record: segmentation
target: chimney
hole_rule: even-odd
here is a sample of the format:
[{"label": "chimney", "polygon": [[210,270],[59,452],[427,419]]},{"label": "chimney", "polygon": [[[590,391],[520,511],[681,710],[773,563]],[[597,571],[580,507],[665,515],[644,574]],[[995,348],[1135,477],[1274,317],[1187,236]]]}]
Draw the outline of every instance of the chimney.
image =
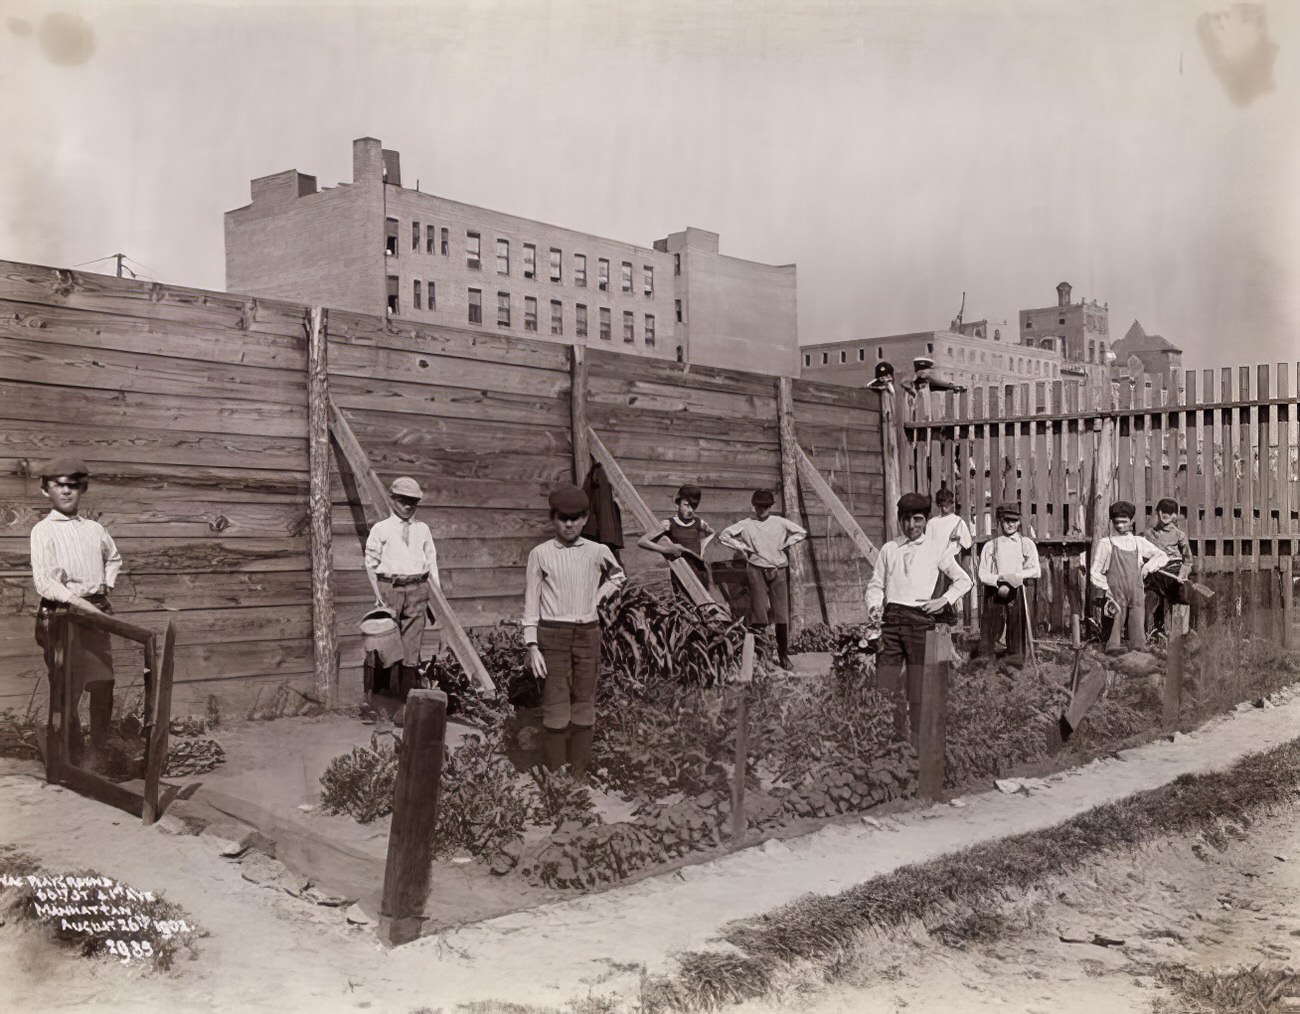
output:
[{"label": "chimney", "polygon": [[354,140],[353,145],[353,182],[357,184],[379,182],[383,177],[383,160],[382,143],[377,139],[366,137]]},{"label": "chimney", "polygon": [[1067,282],[1062,281],[1056,288],[1058,293],[1058,306],[1063,307],[1070,305],[1071,289],[1071,285]]}]

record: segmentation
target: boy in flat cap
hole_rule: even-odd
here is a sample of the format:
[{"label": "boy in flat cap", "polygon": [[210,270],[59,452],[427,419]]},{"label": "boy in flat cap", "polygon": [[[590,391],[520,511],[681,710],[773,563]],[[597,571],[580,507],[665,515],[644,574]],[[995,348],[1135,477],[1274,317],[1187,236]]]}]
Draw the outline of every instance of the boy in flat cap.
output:
[{"label": "boy in flat cap", "polygon": [[[926,526],[931,510],[930,497],[912,492],[900,497],[897,507],[902,536],[886,543],[881,549],[865,594],[869,624],[881,625],[880,649],[877,658],[878,685],[884,692],[905,692],[895,710],[895,725],[901,736],[909,733],[914,742],[919,733],[922,677],[927,632],[936,629],[936,617],[948,606],[952,606],[972,589],[971,580],[944,544],[926,537]],[[933,595],[939,573],[945,574],[952,583],[942,596]]]},{"label": "boy in flat cap", "polygon": [[402,641],[403,653],[398,690],[401,700],[418,682],[421,645],[430,597],[429,580],[440,585],[435,543],[428,525],[413,518],[424,493],[414,479],[404,476],[396,479],[390,487],[391,512],[389,517],[374,524],[367,539],[364,557],[365,569],[379,605],[389,609],[397,621]]},{"label": "boy in flat cap", "polygon": [[778,654],[778,664],[785,669],[792,668],[788,654],[789,596],[788,572],[789,562],[786,550],[807,537],[807,531],[789,519],[770,513],[775,499],[771,489],[758,489],[750,497],[754,515],[725,528],[719,536],[719,543],[744,554],[750,600],[749,625],[761,629],[774,622]]},{"label": "boy in flat cap", "polygon": [[[675,516],[664,521],[660,531],[646,533],[638,542],[638,547],[659,553],[669,560],[684,556],[706,590],[710,584],[710,569],[703,557],[704,550],[716,535],[711,526],[696,514],[702,495],[699,486],[684,483],[678,490],[675,499],[677,510]],[[689,598],[684,587],[674,573],[671,580],[674,591],[680,598]]]},{"label": "boy in flat cap", "polygon": [[1023,665],[1025,656],[1025,626],[1028,614],[1024,585],[1025,580],[1040,578],[1041,570],[1037,550],[1033,541],[1021,533],[1021,510],[1018,503],[1003,503],[995,510],[1001,533],[984,544],[979,558],[978,575],[983,588],[980,654],[987,658],[994,658],[997,641],[1005,627],[1008,652],[1008,663],[1018,667]]},{"label": "boy in flat cap", "polygon": [[[79,503],[89,484],[90,471],[82,461],[67,457],[54,459],[41,468],[41,493],[51,502],[52,511],[33,526],[30,535],[31,562],[34,584],[41,598],[37,614],[35,638],[44,651],[50,687],[50,717],[61,710],[64,693],[61,666],[63,628],[70,605],[92,612],[112,613],[108,600],[123,562],[113,540],[100,523],[78,515]],[[83,691],[89,691],[91,753],[84,758],[92,768],[102,762],[112,718],[114,679],[110,639],[108,633],[75,623],[70,627],[68,671],[71,684],[71,709],[64,719],[69,725],[73,764],[81,764],[84,752],[78,706]]]},{"label": "boy in flat cap", "polygon": [[1145,650],[1146,641],[1144,625],[1145,601],[1143,583],[1145,576],[1164,567],[1169,560],[1164,551],[1132,531],[1136,510],[1135,505],[1126,501],[1117,501],[1108,508],[1112,531],[1094,545],[1090,579],[1105,604],[1105,612],[1110,622],[1105,649],[1108,654],[1120,654],[1124,652],[1121,642],[1126,628],[1130,650]]},{"label": "boy in flat cap", "polygon": [[595,690],[600,661],[601,637],[598,614],[599,605],[618,591],[626,576],[608,547],[580,536],[589,514],[588,496],[575,485],[563,485],[553,490],[548,499],[554,537],[532,549],[528,557],[522,628],[531,670],[543,681],[542,702],[546,767],[554,772],[567,762],[575,778],[584,779],[591,759],[595,711]]},{"label": "boy in flat cap", "polygon": [[1167,631],[1172,613],[1172,606],[1189,604],[1188,582],[1192,569],[1192,553],[1188,537],[1178,524],[1180,517],[1179,505],[1174,499],[1166,497],[1157,502],[1156,509],[1157,521],[1143,534],[1146,539],[1166,553],[1168,561],[1161,569],[1151,572],[1147,579],[1145,592],[1146,626],[1148,633],[1162,628]]}]

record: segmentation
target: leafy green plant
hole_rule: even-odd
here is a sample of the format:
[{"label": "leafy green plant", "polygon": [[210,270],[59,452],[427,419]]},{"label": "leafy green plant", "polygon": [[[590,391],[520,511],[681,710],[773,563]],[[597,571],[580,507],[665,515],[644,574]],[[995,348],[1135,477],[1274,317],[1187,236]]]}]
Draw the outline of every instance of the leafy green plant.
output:
[{"label": "leafy green plant", "polygon": [[444,856],[460,850],[490,860],[521,839],[526,825],[534,818],[538,805],[530,780],[518,773],[506,755],[501,722],[479,733],[469,736],[464,743],[449,754],[444,763],[440,788],[438,823],[434,840],[434,855]]},{"label": "leafy green plant", "polygon": [[552,772],[540,767],[530,771],[536,793],[533,820],[536,824],[548,824],[557,830],[566,824],[588,826],[601,822],[588,787],[564,771]]},{"label": "leafy green plant", "polygon": [[393,741],[376,734],[371,735],[369,747],[354,747],[351,752],[332,759],[320,780],[322,787],[321,806],[326,813],[347,813],[361,823],[368,823],[392,812],[398,760]]},{"label": "leafy green plant", "polygon": [[833,628],[825,623],[818,622],[802,628],[791,640],[789,645],[791,653],[827,652],[833,650],[838,639],[837,628]]},{"label": "leafy green plant", "polygon": [[699,688],[722,684],[738,664],[744,637],[744,625],[740,619],[729,619],[710,611],[703,611],[675,595],[656,593],[642,587],[628,590],[603,607],[602,663],[605,669],[616,675],[619,684],[642,691],[659,681],[671,681]]}]

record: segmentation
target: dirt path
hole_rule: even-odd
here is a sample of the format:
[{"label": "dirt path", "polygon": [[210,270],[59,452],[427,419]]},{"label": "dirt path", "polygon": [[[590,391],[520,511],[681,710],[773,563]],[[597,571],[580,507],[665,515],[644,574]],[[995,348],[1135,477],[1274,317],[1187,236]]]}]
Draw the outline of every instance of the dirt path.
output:
[{"label": "dirt path", "polygon": [[[348,927],[338,911],[312,907],[284,893],[244,881],[238,866],[220,858],[213,838],[169,835],[69,793],[46,788],[28,769],[7,761],[0,773],[0,824],[6,840],[29,852],[52,870],[94,869],[181,903],[210,933],[199,959],[169,976],[146,977],[127,967],[47,957],[60,971],[60,982],[23,970],[33,951],[25,934],[0,930],[0,976],[19,987],[9,998],[9,1010],[44,1010],[73,1002],[99,1009],[240,1010],[412,1010],[486,999],[560,1005],[591,990],[636,996],[640,969],[669,970],[673,952],[707,946],[719,927],[731,919],[766,911],[807,892],[832,893],[906,863],[921,861],[979,841],[1047,827],[1090,807],[1166,783],[1179,774],[1223,767],[1244,754],[1286,742],[1300,729],[1300,697],[1290,692],[1281,706],[1232,713],[1173,743],[1161,741],[1048,779],[1030,795],[993,792],[967,797],[965,807],[933,806],[879,821],[834,827],[784,843],[776,842],[631,886],[445,932],[392,952],[382,951],[369,931]],[[1111,961],[1110,951],[1089,946],[1092,961]],[[1082,997],[1097,983],[1091,978],[1078,984]]]}]

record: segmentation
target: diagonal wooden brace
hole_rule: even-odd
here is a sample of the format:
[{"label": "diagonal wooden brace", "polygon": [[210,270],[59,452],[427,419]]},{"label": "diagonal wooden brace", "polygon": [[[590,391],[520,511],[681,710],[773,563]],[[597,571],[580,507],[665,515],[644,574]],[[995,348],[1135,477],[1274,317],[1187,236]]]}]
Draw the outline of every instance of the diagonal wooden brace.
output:
[{"label": "diagonal wooden brace", "polygon": [[801,447],[796,447],[799,476],[816,494],[850,538],[871,566],[875,566],[878,550],[824,478],[813,464]]}]

